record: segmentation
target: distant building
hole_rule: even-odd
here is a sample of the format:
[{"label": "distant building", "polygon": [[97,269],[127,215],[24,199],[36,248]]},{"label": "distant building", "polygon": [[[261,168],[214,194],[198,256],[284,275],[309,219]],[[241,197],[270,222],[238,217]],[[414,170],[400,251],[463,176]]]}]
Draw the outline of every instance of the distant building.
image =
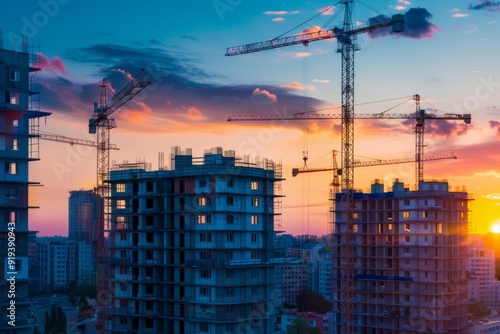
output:
[{"label": "distant building", "polygon": [[473,299],[478,302],[483,301],[484,303],[491,304],[498,303],[500,299],[496,299],[497,294],[494,287],[495,277],[495,258],[494,249],[486,248],[484,242],[483,236],[474,236],[469,244],[468,249],[467,271],[468,275],[468,297]]},{"label": "distant building", "polygon": [[45,237],[37,242],[36,259],[36,279],[34,283],[34,288],[39,292],[46,292],[55,289],[65,287],[71,284],[82,285],[90,285],[95,283],[93,272],[94,267],[91,258],[92,251],[90,245],[83,241],[76,241],[61,237]]},{"label": "distant building", "polygon": [[91,246],[93,243],[93,236],[95,223],[99,217],[99,213],[101,202],[100,196],[93,190],[75,190],[70,192],[70,196],[68,202],[68,238],[72,240],[85,241]]},{"label": "distant building", "polygon": [[[386,334],[428,332],[433,333],[466,333],[468,300],[467,291],[467,245],[469,198],[467,192],[450,192],[447,182],[421,182],[418,191],[409,191],[401,182],[395,181],[391,192],[384,192],[382,183],[373,183],[371,193],[355,192],[352,210],[353,236],[349,243],[353,247],[354,279],[353,315],[356,320],[353,327],[355,333],[382,333]],[[339,333],[341,328],[341,279],[345,260],[343,253],[345,241],[343,237],[346,226],[345,203],[337,193],[333,256],[333,265],[335,316],[336,325],[333,333]]]},{"label": "distant building", "polygon": [[279,306],[296,306],[297,302],[297,297],[300,292],[306,290],[311,290],[311,277],[312,273],[311,266],[307,264],[304,260],[300,259],[287,258],[282,260],[276,267],[275,275],[276,291],[279,291],[281,296]]},{"label": "distant building", "polygon": [[[0,229],[0,308],[4,312],[0,318],[0,332],[9,333],[14,329],[17,334],[32,333],[33,326],[26,302],[28,298],[29,284],[29,239],[28,210],[35,207],[29,207],[29,185],[37,183],[29,181],[29,162],[39,160],[39,119],[50,114],[39,110],[39,95],[31,90],[31,74],[40,69],[32,67],[34,58],[28,52],[27,40],[23,40],[22,52],[4,50],[0,42],[0,163],[2,167],[0,171],[0,217],[2,221]],[[11,302],[15,302],[15,321],[9,325],[10,319],[7,315],[7,308],[12,306]],[[15,289],[15,297],[9,297],[11,289]],[[14,253],[9,249],[15,248]]]},{"label": "distant building", "polygon": [[318,289],[315,292],[324,296],[326,300],[331,301],[332,299],[332,251],[330,246],[324,246],[319,253],[320,257],[318,260],[318,273],[317,277],[318,281],[317,285]]},{"label": "distant building", "polygon": [[472,328],[470,332],[472,334],[496,334],[500,333],[500,317],[498,316],[493,316],[495,317],[490,317],[479,320],[475,320],[472,325]]},{"label": "distant building", "polygon": [[275,266],[274,259],[274,225],[277,212],[275,187],[281,178],[281,167],[269,160],[256,165],[235,158],[233,152],[216,148],[199,158],[193,157],[191,153],[176,151],[173,158],[174,166],[172,170],[147,171],[140,165],[129,164],[112,171],[110,176],[111,194],[111,215],[109,285],[112,295],[108,310],[110,316],[108,325],[114,333],[263,333],[274,333],[276,304],[280,296],[274,289]]}]

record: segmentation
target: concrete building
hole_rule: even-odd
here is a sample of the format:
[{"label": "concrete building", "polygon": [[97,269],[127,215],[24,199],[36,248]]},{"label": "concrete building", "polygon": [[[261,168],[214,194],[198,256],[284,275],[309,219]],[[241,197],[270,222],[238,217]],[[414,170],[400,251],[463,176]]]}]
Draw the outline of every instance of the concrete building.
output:
[{"label": "concrete building", "polygon": [[174,153],[172,170],[147,171],[139,165],[123,165],[112,171],[110,176],[111,194],[111,215],[109,285],[112,295],[108,309],[110,314],[108,326],[116,333],[230,333],[247,332],[267,334],[275,331],[275,319],[274,286],[274,239],[279,186],[281,166],[266,160],[256,165],[236,158],[233,152],[215,148],[200,158],[193,157],[190,151],[182,152],[177,148]]},{"label": "concrete building", "polygon": [[295,306],[296,304],[298,294],[304,290],[310,290],[311,286],[311,266],[307,264],[304,260],[300,259],[287,258],[282,260],[280,264],[276,268],[275,280],[276,290],[280,292],[281,296],[280,301],[281,301],[279,306]]},{"label": "concrete building", "polygon": [[311,330],[316,329],[318,334],[329,334],[333,323],[333,315],[330,311],[326,314],[321,314],[314,312],[299,312],[295,309],[287,313],[281,315],[281,333],[289,333],[289,329],[293,327],[295,318],[302,318],[306,323],[307,327],[311,329]]},{"label": "concrete building", "polygon": [[[31,67],[34,59],[28,52],[27,40],[23,41],[22,52],[6,50],[2,48],[0,36],[0,163],[3,167],[0,172],[0,217],[2,221],[0,229],[0,308],[5,312],[0,319],[0,332],[5,333],[31,333],[33,328],[31,323],[27,305],[29,285],[29,243],[28,212],[32,207],[29,202],[29,185],[37,183],[29,181],[29,162],[39,160],[39,118],[51,114],[39,111],[39,95],[31,90],[32,73],[40,69]],[[9,311],[9,318],[5,311],[9,307],[16,309]]]},{"label": "concrete building", "polygon": [[36,258],[37,260],[35,265],[36,271],[36,278],[34,286],[37,291],[44,292],[74,284],[81,285],[90,285],[95,283],[95,279],[93,275],[93,267],[91,246],[83,241],[76,241],[61,237],[46,237],[40,239],[37,243]]},{"label": "concrete building", "polygon": [[[354,268],[354,333],[386,334],[430,332],[435,333],[466,333],[468,300],[467,295],[467,254],[468,208],[469,198],[466,192],[450,192],[447,182],[421,182],[418,191],[409,191],[401,182],[395,181],[391,192],[384,192],[383,184],[373,183],[371,193],[354,192],[354,201],[352,209],[353,237],[349,243],[352,247]],[[340,290],[342,270],[345,260],[342,255],[344,241],[342,237],[346,227],[345,203],[340,193],[335,196],[336,216],[333,255],[334,298],[336,327],[334,332],[338,333],[341,327],[341,294]]]},{"label": "concrete building", "polygon": [[496,303],[496,295],[494,287],[495,279],[495,255],[494,249],[490,249],[485,247],[484,239],[479,236],[474,236],[473,240],[470,240],[468,248],[467,270],[468,274],[468,297],[472,298],[476,301],[482,301],[485,303],[492,304]]},{"label": "concrete building", "polygon": [[93,239],[94,225],[98,218],[100,208],[101,200],[94,190],[76,190],[74,191],[70,191],[70,196],[68,202],[68,236],[70,240],[86,241],[89,245],[93,245]]},{"label": "concrete building", "polygon": [[326,300],[331,301],[332,299],[332,251],[330,246],[324,246],[320,253],[320,257],[318,261],[318,276],[317,274],[318,282],[318,291],[315,292],[324,296]]}]

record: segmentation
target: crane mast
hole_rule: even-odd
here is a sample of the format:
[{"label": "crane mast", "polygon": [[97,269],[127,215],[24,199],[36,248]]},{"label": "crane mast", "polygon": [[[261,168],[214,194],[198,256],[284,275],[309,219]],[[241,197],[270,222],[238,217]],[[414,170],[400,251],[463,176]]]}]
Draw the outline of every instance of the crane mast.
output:
[{"label": "crane mast", "polygon": [[[95,234],[93,237],[96,249],[97,265],[96,282],[97,280],[97,322],[96,327],[97,333],[106,333],[107,329],[106,314],[109,310],[106,304],[110,302],[113,289],[107,286],[109,269],[107,268],[109,257],[105,242],[105,235],[111,230],[110,209],[110,186],[104,182],[109,179],[110,163],[110,130],[116,127],[115,119],[108,117],[128,102],[150,84],[146,79],[146,73],[143,68],[134,78],[109,100],[107,91],[110,87],[108,80],[105,77],[99,84],[99,101],[94,103],[94,112],[89,121],[89,133],[96,134],[97,148],[97,178],[96,193],[100,196],[102,203],[99,217],[96,223]],[[113,304],[108,306],[112,308]]]},{"label": "crane mast", "polygon": [[404,15],[398,14],[380,21],[375,24],[361,28],[353,29],[352,18],[352,10],[353,0],[342,0],[341,2],[344,6],[344,20],[342,28],[337,28],[306,34],[302,34],[265,41],[227,48],[226,56],[231,56],[283,47],[298,44],[306,45],[310,42],[333,38],[337,38],[338,46],[337,52],[341,54],[342,77],[341,81],[342,101],[342,150],[341,182],[343,190],[342,194],[343,212],[346,216],[346,229],[341,232],[342,239],[339,243],[341,248],[341,256],[343,260],[341,278],[341,287],[337,290],[340,294],[340,316],[341,332],[345,334],[351,334],[354,317],[353,315],[354,305],[352,299],[354,295],[353,279],[354,261],[352,254],[352,223],[351,214],[353,202],[353,193],[354,176],[352,163],[354,155],[354,52],[360,48],[356,42],[357,34],[391,26],[394,32],[401,32],[404,27]]}]

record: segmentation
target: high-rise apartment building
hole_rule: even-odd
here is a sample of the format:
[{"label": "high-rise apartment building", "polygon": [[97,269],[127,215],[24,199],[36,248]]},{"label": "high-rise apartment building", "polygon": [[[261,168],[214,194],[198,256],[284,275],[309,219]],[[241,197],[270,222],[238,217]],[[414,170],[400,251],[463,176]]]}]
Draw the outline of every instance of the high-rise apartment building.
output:
[{"label": "high-rise apartment building", "polygon": [[28,312],[29,270],[29,246],[28,211],[31,207],[28,199],[29,185],[36,183],[29,180],[28,166],[31,161],[39,160],[38,134],[39,130],[39,118],[51,114],[39,111],[37,103],[39,95],[31,90],[32,73],[40,69],[29,66],[33,63],[31,56],[28,52],[27,42],[24,40],[22,52],[12,51],[3,49],[0,42],[0,163],[3,168],[0,169],[0,250],[0,308],[2,312],[0,319],[0,333],[31,333],[33,328],[29,321],[30,317]]},{"label": "high-rise apartment building", "polygon": [[99,195],[93,190],[75,190],[70,192],[70,196],[68,202],[68,237],[72,240],[86,241],[89,245],[93,245],[93,236],[95,224],[98,218],[101,202]]},{"label": "high-rise apartment building", "polygon": [[109,311],[107,327],[114,333],[207,333],[220,334],[246,332],[267,334],[274,333],[275,307],[274,299],[280,299],[274,285],[274,239],[278,197],[277,189],[281,176],[281,167],[270,161],[263,161],[259,166],[235,158],[233,153],[217,148],[197,159],[189,152],[175,151],[172,170],[147,171],[140,166],[126,165],[110,173],[111,197],[111,231],[109,235],[109,303],[104,308]]},{"label": "high-rise apartment building", "polygon": [[[355,333],[384,334],[409,333],[467,333],[467,254],[468,212],[469,197],[466,192],[451,192],[447,182],[421,182],[418,191],[412,191],[396,180],[390,192],[385,192],[381,183],[373,183],[371,193],[355,192],[351,219],[353,227],[351,240],[346,241],[352,246],[354,270],[354,293],[352,297],[354,322],[352,327]],[[333,268],[336,333],[340,333],[341,325],[340,307],[342,268],[346,263],[342,253],[346,226],[345,206],[340,193],[335,196],[336,213],[333,254]]]},{"label": "high-rise apartment building", "polygon": [[36,254],[36,263],[34,264],[36,281],[33,288],[39,292],[45,292],[71,285],[93,285],[95,282],[94,269],[91,246],[86,241],[76,241],[61,237],[45,237],[37,241]]}]

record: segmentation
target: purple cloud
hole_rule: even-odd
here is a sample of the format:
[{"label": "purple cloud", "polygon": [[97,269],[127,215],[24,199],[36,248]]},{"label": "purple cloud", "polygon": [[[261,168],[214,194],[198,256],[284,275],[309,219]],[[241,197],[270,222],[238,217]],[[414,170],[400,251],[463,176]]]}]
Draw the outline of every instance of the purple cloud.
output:
[{"label": "purple cloud", "polygon": [[[403,37],[418,39],[425,38],[432,38],[434,31],[441,31],[440,28],[430,22],[432,15],[424,8],[410,8],[405,14],[405,31],[398,33],[393,33],[391,27],[378,29],[368,33],[371,38],[376,38],[389,35]],[[386,21],[390,19],[383,15],[379,15],[369,19],[369,25],[375,25]]]},{"label": "purple cloud", "polygon": [[477,5],[471,4],[469,5],[469,9],[476,10],[488,10],[495,11],[500,10],[500,2],[498,1],[483,1],[479,0]]}]

